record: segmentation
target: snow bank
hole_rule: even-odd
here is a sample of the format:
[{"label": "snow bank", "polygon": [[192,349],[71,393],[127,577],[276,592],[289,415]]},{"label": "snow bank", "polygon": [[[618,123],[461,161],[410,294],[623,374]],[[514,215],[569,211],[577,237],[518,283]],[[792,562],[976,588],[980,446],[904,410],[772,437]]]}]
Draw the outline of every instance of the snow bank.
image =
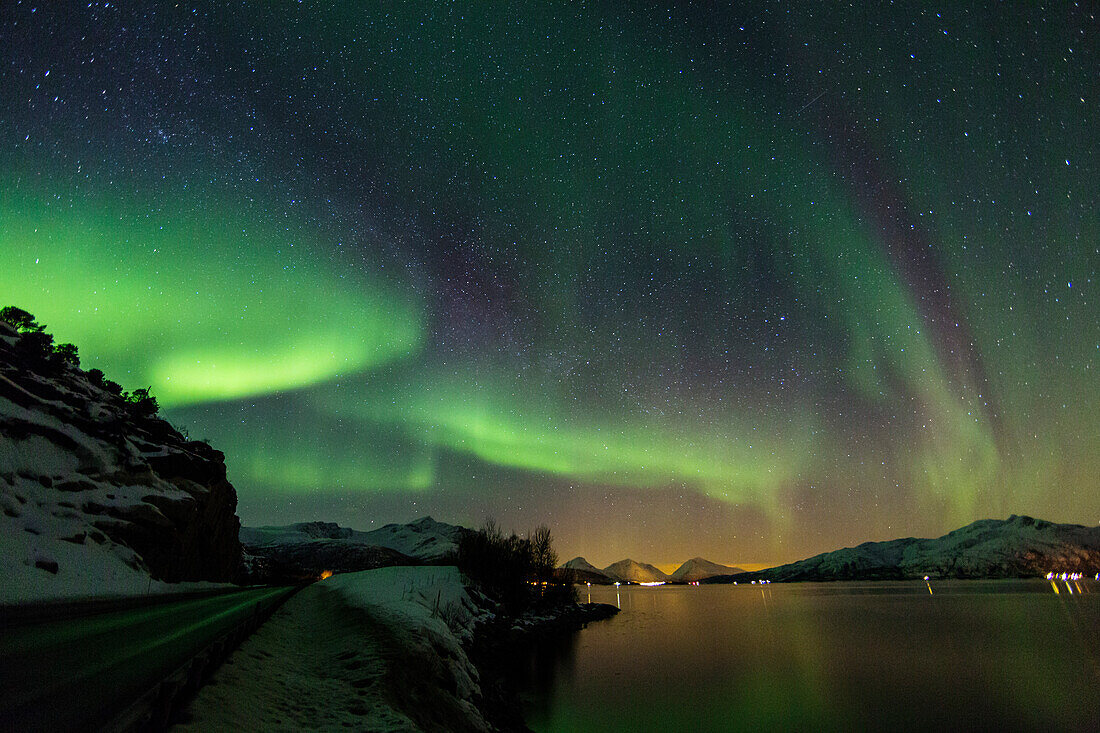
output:
[{"label": "snow bank", "polygon": [[314,584],[294,596],[231,656],[194,700],[179,731],[263,730],[470,731],[491,730],[476,706],[481,694],[478,675],[460,643],[469,636],[469,626],[488,614],[480,599],[466,588],[455,567],[393,567],[335,576]]},{"label": "snow bank", "polygon": [[469,640],[470,628],[476,619],[486,614],[487,603],[477,594],[465,585],[457,568],[453,566],[430,566],[426,567],[389,567],[365,572],[336,575],[326,581],[328,588],[339,594],[346,603],[362,610],[396,619],[418,626],[429,626],[441,634],[449,633],[465,641]]}]

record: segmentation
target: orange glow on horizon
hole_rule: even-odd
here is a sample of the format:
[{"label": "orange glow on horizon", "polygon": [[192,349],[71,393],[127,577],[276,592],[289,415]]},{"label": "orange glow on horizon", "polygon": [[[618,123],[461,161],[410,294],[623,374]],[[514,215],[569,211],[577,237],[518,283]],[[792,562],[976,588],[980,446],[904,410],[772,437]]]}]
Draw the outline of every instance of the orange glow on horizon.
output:
[{"label": "orange glow on horizon", "polygon": [[[754,572],[774,567],[782,563],[769,562],[761,563],[733,562],[713,561],[722,565],[739,568],[747,572]],[[683,561],[679,562],[665,563],[653,563],[654,567],[658,568],[661,572],[670,575],[682,565]]]}]

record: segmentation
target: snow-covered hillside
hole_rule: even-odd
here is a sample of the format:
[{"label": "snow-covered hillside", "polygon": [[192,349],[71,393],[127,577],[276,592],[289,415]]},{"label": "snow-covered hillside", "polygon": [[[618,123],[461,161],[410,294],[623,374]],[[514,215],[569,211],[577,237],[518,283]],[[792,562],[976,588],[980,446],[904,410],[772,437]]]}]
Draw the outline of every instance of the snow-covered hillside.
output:
[{"label": "snow-covered hillside", "polygon": [[603,571],[597,568],[587,561],[584,557],[579,556],[561,565],[561,567],[572,572],[573,578],[573,582],[582,583],[587,583],[608,584],[614,581]]},{"label": "snow-covered hillside", "polygon": [[227,482],[223,455],[206,444],[187,440],[165,421],[136,409],[122,398],[100,374],[88,374],[69,362],[45,360],[26,338],[0,320],[0,599],[1,603],[140,593],[166,589],[160,581],[231,581],[240,559],[235,489]]},{"label": "snow-covered hillside", "polygon": [[441,562],[455,555],[460,537],[471,530],[425,518],[406,524],[388,524],[376,530],[358,531],[329,522],[305,522],[285,526],[241,527],[240,538],[247,553],[280,564],[282,569],[310,572],[325,570],[344,572],[362,570],[392,565],[404,565]]},{"label": "snow-covered hillside", "polygon": [[871,542],[815,556],[805,560],[763,571],[752,575],[779,581],[899,578],[919,578],[927,575],[938,578],[994,578],[1044,575],[1049,572],[1078,571],[1094,574],[1100,570],[1100,528],[1069,524],[1056,524],[1023,516],[1014,515],[1005,520],[980,520],[938,538],[930,539],[909,538],[883,542]]},{"label": "snow-covered hillside", "polygon": [[388,524],[378,529],[362,533],[366,543],[388,548],[425,562],[435,562],[453,556],[457,550],[460,539],[471,531],[464,527],[436,521],[429,517],[425,517],[410,523],[404,524]]},{"label": "snow-covered hillside", "polygon": [[695,557],[683,563],[670,577],[672,581],[688,583],[705,579],[711,577],[736,574],[746,572],[741,568],[725,566],[712,562],[700,557]]},{"label": "snow-covered hillside", "polygon": [[640,583],[647,582],[666,582],[671,578],[651,564],[639,563],[630,559],[626,559],[615,563],[603,569],[604,574],[616,581]]}]

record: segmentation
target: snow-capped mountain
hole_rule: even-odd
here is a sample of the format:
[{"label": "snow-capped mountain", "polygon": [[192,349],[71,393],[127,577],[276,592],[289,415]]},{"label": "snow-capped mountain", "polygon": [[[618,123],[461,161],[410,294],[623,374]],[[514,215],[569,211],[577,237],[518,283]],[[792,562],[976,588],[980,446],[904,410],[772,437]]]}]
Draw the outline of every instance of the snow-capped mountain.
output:
[{"label": "snow-capped mountain", "polygon": [[1049,572],[1078,571],[1093,574],[1100,571],[1100,528],[1069,524],[1057,524],[1024,516],[1011,515],[1007,520],[983,519],[934,539],[907,538],[883,542],[871,542],[815,556],[808,559],[735,578],[757,577],[781,581],[814,580],[893,579],[921,578],[926,575],[936,578],[992,578],[1038,576]]},{"label": "snow-capped mountain", "polygon": [[141,404],[125,399],[117,385],[105,380],[101,372],[81,370],[73,357],[62,360],[41,345],[47,333],[18,331],[0,320],[0,578],[0,603],[160,591],[161,582],[187,580],[232,581],[240,560],[235,491],[226,478],[223,454],[202,442],[190,441],[157,416],[153,401]]},{"label": "snow-capped mountain", "polygon": [[589,563],[584,557],[579,556],[562,565],[561,568],[571,571],[573,576],[573,581],[579,583],[586,583],[607,584],[614,581],[603,571]]},{"label": "snow-capped mountain", "polygon": [[670,578],[674,581],[687,583],[717,576],[736,574],[746,572],[740,568],[721,565],[699,557],[695,557],[685,562],[671,574]]},{"label": "snow-capped mountain", "polygon": [[425,562],[437,562],[455,554],[458,544],[462,537],[472,531],[464,527],[436,521],[430,517],[425,517],[410,523],[404,524],[390,523],[376,530],[363,533],[365,541],[370,544],[388,548]]},{"label": "snow-capped mountain", "polygon": [[640,583],[645,582],[655,582],[668,581],[670,577],[652,565],[644,563],[639,563],[630,559],[626,559],[615,563],[603,569],[604,574],[616,581]]},{"label": "snow-capped mountain", "polygon": [[385,566],[442,562],[456,553],[458,542],[469,529],[436,521],[429,516],[408,524],[388,524],[373,531],[358,531],[329,522],[306,522],[283,526],[241,527],[240,538],[247,553],[275,564],[277,571],[310,573],[330,570],[343,572],[370,569]]}]

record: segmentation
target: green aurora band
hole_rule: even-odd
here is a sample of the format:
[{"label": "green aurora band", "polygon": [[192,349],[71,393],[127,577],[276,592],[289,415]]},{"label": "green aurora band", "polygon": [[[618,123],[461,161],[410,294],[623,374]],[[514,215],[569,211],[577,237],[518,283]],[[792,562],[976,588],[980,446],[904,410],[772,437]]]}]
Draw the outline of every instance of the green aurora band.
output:
[{"label": "green aurora band", "polygon": [[242,223],[227,205],[214,217],[201,219],[189,211],[184,196],[154,221],[136,209],[99,203],[63,207],[44,197],[10,195],[20,188],[10,183],[0,205],[0,235],[7,264],[0,285],[10,302],[29,304],[59,339],[78,344],[89,365],[100,365],[107,374],[123,376],[129,386],[150,385],[164,407],[239,398],[309,385],[416,353],[423,339],[421,319],[414,296],[393,289],[380,275],[344,279],[317,266],[314,259],[299,250],[312,246],[266,228]]},{"label": "green aurora band", "polygon": [[[1025,104],[1002,92],[1030,85],[1035,70],[1001,64],[994,42],[962,12],[915,20],[927,73],[914,74],[908,46],[869,40],[857,10],[802,11],[769,27],[775,37],[829,39],[784,53],[750,48],[728,58],[695,39],[697,19],[535,4],[518,9],[401,6],[378,18],[364,10],[305,13],[293,25],[262,3],[211,20],[212,76],[246,57],[265,75],[268,128],[294,116],[294,130],[315,130],[325,154],[351,161],[361,146],[370,150],[371,176],[335,178],[311,196],[315,211],[334,204],[334,230],[283,214],[273,192],[254,207],[226,189],[157,185],[143,201],[36,183],[25,160],[7,165],[0,202],[1,292],[80,349],[84,362],[133,387],[150,385],[169,413],[225,450],[247,522],[283,516],[261,508],[267,497],[315,494],[419,497],[478,491],[478,479],[446,469],[445,454],[589,488],[595,505],[613,488],[700,494],[732,507],[752,506],[766,515],[776,538],[857,511],[878,533],[895,524],[926,532],[1009,511],[1072,519],[1100,509],[1094,482],[1100,470],[1099,321],[1095,295],[1100,233],[1097,153],[1081,149],[1095,115],[1069,95],[1030,131],[1003,121]],[[875,161],[903,196],[927,254],[899,252],[834,156],[813,106],[832,105],[865,122],[864,150],[846,155]],[[454,230],[486,271],[521,295],[491,307],[453,283],[464,275],[440,266]],[[874,58],[882,72],[867,76],[834,60],[841,45]],[[939,282],[905,276],[906,256],[933,258],[942,273]],[[379,230],[355,230],[363,188],[368,188]],[[485,307],[455,327],[447,297]],[[796,68],[782,84],[759,66],[781,57]],[[949,291],[955,311],[934,312],[932,293]],[[265,40],[258,45],[231,30],[244,23]],[[942,336],[958,328],[970,357]],[[367,254],[349,267],[343,241]],[[293,133],[278,143],[305,158]],[[1062,84],[1068,91],[1086,72],[1070,70]],[[994,66],[1005,74],[995,86],[983,77]],[[459,326],[478,334],[456,347]]]},{"label": "green aurora band", "polygon": [[[662,487],[682,481],[726,501],[760,501],[770,498],[769,487],[789,481],[797,473],[812,444],[811,416],[802,416],[800,433],[787,415],[757,414],[751,421],[734,409],[707,425],[661,415],[585,410],[566,395],[531,390],[534,384],[552,384],[552,375],[526,375],[521,379],[471,366],[456,374],[436,373],[416,381],[372,390],[338,389],[321,398],[331,414],[360,419],[406,433],[410,440],[470,454],[486,462],[595,483],[644,487]],[[726,429],[720,433],[714,430],[715,421]]]}]

